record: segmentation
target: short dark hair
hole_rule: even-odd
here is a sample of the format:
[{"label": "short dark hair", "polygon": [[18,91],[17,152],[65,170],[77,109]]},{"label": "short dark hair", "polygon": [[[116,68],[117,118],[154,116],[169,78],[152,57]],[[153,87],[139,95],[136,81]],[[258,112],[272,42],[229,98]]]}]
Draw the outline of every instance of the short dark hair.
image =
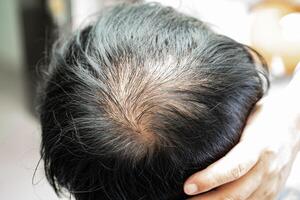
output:
[{"label": "short dark hair", "polygon": [[41,93],[40,116],[42,131],[41,155],[44,161],[45,172],[48,180],[59,195],[65,188],[78,200],[174,200],[187,198],[182,189],[185,179],[193,173],[206,167],[223,156],[238,142],[247,118],[254,105],[263,95],[268,82],[266,66],[261,57],[254,50],[227,37],[213,32],[207,25],[197,19],[182,14],[169,7],[154,3],[148,4],[119,5],[105,11],[97,21],[76,32],[67,40],[54,47],[50,63]]}]

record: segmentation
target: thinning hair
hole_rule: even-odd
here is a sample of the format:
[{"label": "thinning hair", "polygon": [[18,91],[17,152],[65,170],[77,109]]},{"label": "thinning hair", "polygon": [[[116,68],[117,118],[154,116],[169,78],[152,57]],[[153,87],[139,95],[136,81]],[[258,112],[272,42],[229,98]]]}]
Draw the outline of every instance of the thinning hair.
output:
[{"label": "thinning hair", "polygon": [[268,84],[266,65],[261,57],[254,50],[227,37],[213,32],[208,26],[199,20],[180,13],[169,7],[165,7],[159,4],[124,4],[106,10],[97,21],[76,32],[68,39],[54,46],[50,64],[41,91],[40,116],[42,131],[42,139],[41,154],[44,161],[46,175],[50,183],[59,195],[65,187],[77,200],[171,200],[184,199],[183,184],[186,178],[196,171],[203,169],[223,156],[238,142],[247,118],[254,105],[263,95]]}]

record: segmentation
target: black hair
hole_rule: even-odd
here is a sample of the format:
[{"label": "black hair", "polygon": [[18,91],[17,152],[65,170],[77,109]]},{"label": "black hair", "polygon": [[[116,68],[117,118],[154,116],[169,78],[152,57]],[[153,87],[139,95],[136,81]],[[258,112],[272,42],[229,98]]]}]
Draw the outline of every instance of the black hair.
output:
[{"label": "black hair", "polygon": [[139,3],[130,5],[124,4],[108,9],[100,15],[97,21],[76,32],[68,39],[54,46],[48,71],[41,91],[40,116],[42,131],[41,155],[44,161],[45,172],[48,180],[58,194],[68,191],[78,200],[173,200],[187,198],[183,191],[183,183],[191,174],[204,168],[222,157],[238,142],[247,118],[256,102],[262,97],[268,85],[268,73],[263,59],[254,50],[227,37],[213,32],[208,26],[199,20],[180,13],[171,8],[154,3],[148,4]]}]

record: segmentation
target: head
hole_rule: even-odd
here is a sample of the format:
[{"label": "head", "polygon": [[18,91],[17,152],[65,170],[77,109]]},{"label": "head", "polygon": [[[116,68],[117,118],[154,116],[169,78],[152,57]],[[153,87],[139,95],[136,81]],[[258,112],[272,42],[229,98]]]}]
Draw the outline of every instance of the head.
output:
[{"label": "head", "polygon": [[238,141],[248,116],[255,104],[263,96],[267,73],[261,58],[250,48],[222,35],[216,34],[205,24],[197,19],[179,13],[171,8],[155,4],[133,4],[114,7],[104,12],[97,21],[76,32],[67,40],[55,46],[41,95],[40,117],[42,129],[42,141],[41,154],[44,161],[46,175],[50,183],[59,195],[65,188],[78,200],[171,200],[184,199],[183,184],[189,175],[206,167],[225,155]]}]

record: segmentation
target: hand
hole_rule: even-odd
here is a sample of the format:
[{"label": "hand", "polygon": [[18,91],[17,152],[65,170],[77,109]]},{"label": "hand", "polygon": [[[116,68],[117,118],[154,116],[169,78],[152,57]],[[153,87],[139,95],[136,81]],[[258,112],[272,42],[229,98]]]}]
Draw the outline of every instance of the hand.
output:
[{"label": "hand", "polygon": [[205,169],[193,175],[185,182],[184,191],[190,195],[198,195],[190,198],[189,200],[271,200],[275,199],[284,185],[289,174],[294,160],[300,148],[300,71],[293,79],[284,92],[278,97],[267,97],[264,102],[256,112],[249,119],[240,141],[226,156],[211,165]]}]

